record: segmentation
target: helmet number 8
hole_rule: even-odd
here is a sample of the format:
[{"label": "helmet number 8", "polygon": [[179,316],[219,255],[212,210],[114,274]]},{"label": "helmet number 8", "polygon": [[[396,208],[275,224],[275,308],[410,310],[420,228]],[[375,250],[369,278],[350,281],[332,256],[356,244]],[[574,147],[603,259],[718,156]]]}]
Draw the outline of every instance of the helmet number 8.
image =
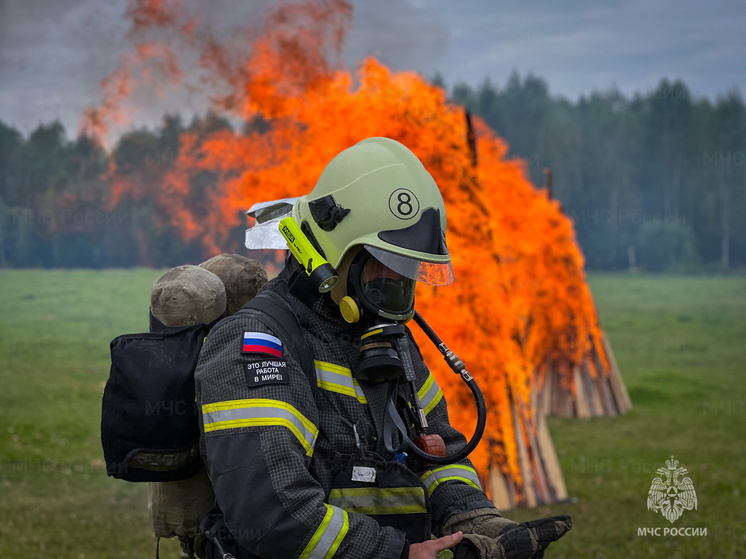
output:
[{"label": "helmet number 8", "polygon": [[418,214],[420,205],[418,200],[412,191],[404,188],[399,188],[392,193],[389,199],[389,210],[397,217],[404,220],[410,219]]}]

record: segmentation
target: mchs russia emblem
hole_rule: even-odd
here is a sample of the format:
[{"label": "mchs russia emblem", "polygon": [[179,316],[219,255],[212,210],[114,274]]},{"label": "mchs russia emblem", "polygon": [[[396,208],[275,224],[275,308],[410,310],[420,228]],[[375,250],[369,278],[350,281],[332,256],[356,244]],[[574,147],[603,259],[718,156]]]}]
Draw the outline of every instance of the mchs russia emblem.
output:
[{"label": "mchs russia emblem", "polygon": [[680,517],[685,510],[697,510],[697,499],[692,480],[688,477],[682,477],[689,472],[684,468],[678,467],[679,462],[672,457],[666,461],[666,468],[660,468],[656,471],[660,476],[653,480],[648,493],[647,504],[648,510],[652,510],[661,514],[672,523]]}]

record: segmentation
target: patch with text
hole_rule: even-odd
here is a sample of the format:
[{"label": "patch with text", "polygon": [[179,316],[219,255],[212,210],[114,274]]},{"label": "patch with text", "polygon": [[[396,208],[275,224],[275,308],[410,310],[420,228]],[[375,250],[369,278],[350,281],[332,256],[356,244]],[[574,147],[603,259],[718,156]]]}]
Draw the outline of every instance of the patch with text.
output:
[{"label": "patch with text", "polygon": [[245,364],[246,368],[245,372],[247,384],[249,388],[271,384],[289,384],[290,381],[287,369],[287,362],[284,360],[253,360]]}]

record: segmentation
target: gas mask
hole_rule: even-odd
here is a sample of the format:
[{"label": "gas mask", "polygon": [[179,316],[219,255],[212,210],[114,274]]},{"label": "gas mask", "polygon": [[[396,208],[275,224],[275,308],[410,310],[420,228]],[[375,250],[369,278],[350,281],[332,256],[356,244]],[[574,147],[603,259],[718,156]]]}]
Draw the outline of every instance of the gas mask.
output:
[{"label": "gas mask", "polygon": [[361,323],[367,327],[362,334],[359,360],[355,376],[360,380],[377,383],[395,380],[404,374],[404,368],[400,355],[400,340],[405,334],[405,329],[398,321],[408,321],[414,312],[414,302],[415,280],[406,277],[386,266],[363,247],[350,264],[348,276],[348,304],[357,306],[363,319]]},{"label": "gas mask", "polygon": [[410,278],[394,270],[372,255],[368,248],[363,248],[355,257],[350,266],[348,276],[348,293],[362,308],[362,313],[371,317],[382,318],[397,322],[410,320],[414,311],[415,279]]}]

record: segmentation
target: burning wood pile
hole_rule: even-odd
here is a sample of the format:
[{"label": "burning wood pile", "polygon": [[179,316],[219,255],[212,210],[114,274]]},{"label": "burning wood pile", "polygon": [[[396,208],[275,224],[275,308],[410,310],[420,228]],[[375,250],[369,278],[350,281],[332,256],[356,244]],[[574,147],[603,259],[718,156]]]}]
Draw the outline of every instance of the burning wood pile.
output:
[{"label": "burning wood pile", "polygon": [[[202,239],[207,256],[220,253],[232,228],[240,224],[240,212],[258,201],[303,195],[311,190],[325,165],[340,151],[369,136],[388,136],[411,148],[439,184],[448,210],[448,242],[457,283],[447,287],[418,286],[417,308],[450,347],[462,357],[484,391],[489,415],[485,437],[471,458],[499,508],[553,502],[568,496],[544,418],[545,414],[588,416],[624,413],[631,405],[599,323],[583,270],[583,257],[577,244],[571,220],[562,214],[559,205],[529,183],[524,162],[507,158],[508,146],[480,120],[466,117],[463,109],[447,101],[445,92],[414,73],[394,73],[373,58],[365,59],[354,72],[335,64],[351,21],[352,7],[343,0],[283,4],[267,12],[263,27],[248,30],[240,37],[212,37],[202,19],[175,0],[139,0],[130,6],[136,49],[104,83],[104,100],[86,115],[84,129],[93,134],[106,134],[108,126],[122,120],[124,102],[149,84],[161,90],[189,83],[188,64],[196,65],[201,89],[206,87],[214,110],[249,124],[242,133],[225,130],[207,134],[183,133],[177,158],[161,185],[145,185],[131,173],[113,167],[112,207],[127,198],[151,197],[159,201],[159,219],[179,226],[185,239]],[[452,424],[467,434],[472,432],[475,421],[471,396],[424,338],[420,346],[448,400]],[[197,179],[206,172],[217,179],[207,186]]]},{"label": "burning wood pile", "polygon": [[[546,415],[586,418],[600,416],[613,416],[626,413],[633,407],[608,340],[603,336],[602,341],[603,345],[602,349],[608,359],[608,367],[604,368],[600,362],[599,353],[595,350],[579,365],[572,365],[572,375],[564,375],[548,366],[537,376],[537,405],[540,412]],[[590,371],[589,360],[595,364],[595,374]],[[603,374],[597,374],[597,370],[602,370]]]}]

